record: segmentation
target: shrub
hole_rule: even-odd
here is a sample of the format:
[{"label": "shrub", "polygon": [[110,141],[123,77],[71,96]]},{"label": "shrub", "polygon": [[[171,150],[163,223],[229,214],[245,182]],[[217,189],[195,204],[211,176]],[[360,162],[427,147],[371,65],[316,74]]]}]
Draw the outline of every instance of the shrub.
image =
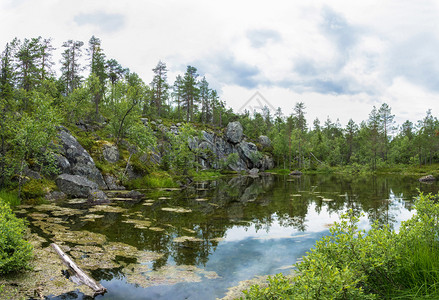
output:
[{"label": "shrub", "polygon": [[9,206],[0,197],[0,274],[5,274],[14,271],[29,267],[28,263],[32,256],[32,245],[23,238],[26,231],[25,221],[16,217]]},{"label": "shrub", "polygon": [[247,299],[394,299],[433,298],[438,299],[439,295],[439,203],[434,203],[430,194],[425,197],[422,193],[416,203],[416,213],[410,220],[403,222],[399,232],[392,231],[389,226],[380,227],[377,223],[373,224],[371,229],[367,232],[358,229],[359,218],[351,211],[342,216],[342,220],[330,229],[330,234],[318,241],[313,249],[303,258],[303,262],[296,265],[298,275],[289,280],[281,275],[269,279],[267,288],[253,286],[247,291],[243,291]]}]

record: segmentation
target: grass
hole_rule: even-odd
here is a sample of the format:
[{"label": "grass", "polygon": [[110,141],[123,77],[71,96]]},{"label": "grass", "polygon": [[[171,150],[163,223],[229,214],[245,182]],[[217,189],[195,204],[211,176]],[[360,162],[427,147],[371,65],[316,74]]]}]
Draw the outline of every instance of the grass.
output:
[{"label": "grass", "polygon": [[21,204],[20,200],[16,191],[10,191],[3,189],[4,190],[0,190],[0,198],[2,199],[12,207],[13,207],[17,206]]},{"label": "grass", "polygon": [[161,171],[156,171],[142,177],[125,182],[125,185],[130,189],[155,188],[170,188],[179,186],[175,181],[168,173]]}]

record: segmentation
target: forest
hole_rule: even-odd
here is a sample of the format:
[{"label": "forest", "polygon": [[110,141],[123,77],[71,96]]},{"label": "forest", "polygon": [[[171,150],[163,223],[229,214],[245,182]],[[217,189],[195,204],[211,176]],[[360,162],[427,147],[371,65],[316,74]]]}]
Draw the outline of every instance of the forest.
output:
[{"label": "forest", "polygon": [[[99,38],[92,36],[88,42],[68,40],[61,45],[61,60],[55,63],[53,56],[56,50],[51,38],[40,37],[21,40],[17,38],[6,44],[1,56],[0,99],[1,118],[0,123],[0,187],[18,186],[19,195],[24,172],[28,167],[46,174],[56,173],[53,155],[56,151],[57,127],[62,126],[70,128],[82,123],[94,124],[106,138],[117,145],[124,140],[147,152],[157,146],[157,141],[164,138],[156,135],[142,125],[141,118],[191,123],[202,128],[215,128],[219,131],[231,121],[238,121],[243,125],[245,136],[256,142],[259,136],[269,136],[272,146],[266,151],[273,156],[276,168],[325,171],[337,167],[354,172],[364,170],[373,171],[396,165],[429,165],[438,162],[439,138],[439,121],[428,109],[424,118],[415,124],[409,121],[399,125],[395,123],[391,108],[385,103],[371,109],[368,119],[356,124],[352,119],[344,126],[328,117],[323,123],[316,118],[311,125],[306,120],[306,106],[304,102],[295,102],[291,115],[284,115],[280,107],[273,113],[266,106],[260,111],[236,113],[226,106],[215,89],[210,88],[206,77],[199,74],[196,67],[188,65],[185,73],[177,76],[173,84],[168,81],[166,63],[159,61],[153,69],[153,78],[145,81],[129,69],[119,64],[117,60],[107,58]],[[178,173],[182,165],[177,160],[173,164],[168,161],[158,168]],[[182,155],[182,146],[171,157]],[[188,157],[184,164],[195,167]]]}]

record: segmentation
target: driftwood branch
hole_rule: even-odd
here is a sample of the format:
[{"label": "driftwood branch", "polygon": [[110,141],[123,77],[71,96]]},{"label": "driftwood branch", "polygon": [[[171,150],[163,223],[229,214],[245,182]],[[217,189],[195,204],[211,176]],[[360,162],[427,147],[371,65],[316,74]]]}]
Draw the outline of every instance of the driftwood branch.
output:
[{"label": "driftwood branch", "polygon": [[90,277],[76,265],[70,257],[62,251],[58,245],[52,242],[51,246],[59,256],[62,261],[70,270],[74,272],[81,282],[91,288],[95,293],[95,295],[104,294],[107,290],[101,284],[96,282],[95,280]]}]

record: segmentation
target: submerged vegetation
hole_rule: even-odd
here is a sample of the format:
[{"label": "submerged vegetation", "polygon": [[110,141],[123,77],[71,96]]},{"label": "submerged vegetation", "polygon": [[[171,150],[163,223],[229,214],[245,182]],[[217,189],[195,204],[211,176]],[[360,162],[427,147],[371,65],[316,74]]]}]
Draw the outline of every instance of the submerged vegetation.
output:
[{"label": "submerged vegetation", "polygon": [[335,224],[330,230],[330,235],[323,238],[307,254],[300,263],[296,264],[295,276],[289,277],[279,274],[268,279],[268,287],[253,286],[244,292],[246,299],[392,299],[439,298],[439,292],[439,225],[439,204],[434,201],[434,196],[421,194],[416,202],[416,214],[410,219],[402,223],[398,232],[391,230],[389,225],[381,226],[376,222],[367,232],[358,228],[359,217],[351,210],[342,217],[342,221]]}]

